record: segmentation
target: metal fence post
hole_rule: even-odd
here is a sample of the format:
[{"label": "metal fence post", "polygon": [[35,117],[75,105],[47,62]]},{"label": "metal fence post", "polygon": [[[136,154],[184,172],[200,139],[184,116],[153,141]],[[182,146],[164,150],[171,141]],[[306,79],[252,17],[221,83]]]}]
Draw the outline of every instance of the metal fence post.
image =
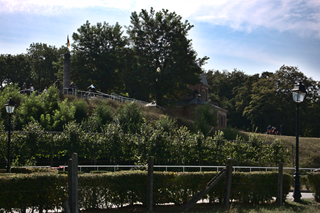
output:
[{"label": "metal fence post", "polygon": [[69,205],[71,212],[72,213],[77,213],[79,212],[78,205],[78,157],[77,153],[73,153],[72,155],[72,159],[69,159],[68,164],[68,183],[69,189],[68,193],[69,197]]},{"label": "metal fence post", "polygon": [[154,157],[152,156],[150,156],[148,160],[148,174],[147,197],[147,210],[148,212],[152,212],[153,210],[153,173]]},{"label": "metal fence post", "polygon": [[278,195],[277,199],[279,207],[280,206],[282,206],[283,200],[283,163],[279,163],[278,176]]}]

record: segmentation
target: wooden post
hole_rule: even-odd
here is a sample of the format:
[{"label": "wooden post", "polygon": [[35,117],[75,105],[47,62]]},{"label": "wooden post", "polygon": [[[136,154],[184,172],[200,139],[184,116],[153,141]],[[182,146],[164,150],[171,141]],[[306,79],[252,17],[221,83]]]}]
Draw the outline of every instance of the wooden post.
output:
[{"label": "wooden post", "polygon": [[225,184],[224,197],[223,201],[223,205],[227,208],[231,207],[230,206],[230,199],[231,189],[232,173],[232,159],[228,158],[230,159],[227,159],[226,169]]},{"label": "wooden post", "polygon": [[153,212],[153,173],[154,157],[152,156],[150,156],[148,160],[148,175],[147,192],[147,211],[149,212]]},{"label": "wooden post", "polygon": [[53,157],[54,153],[53,153],[54,139],[53,140],[54,136],[52,133],[52,137],[51,148],[51,167],[53,167]]},{"label": "wooden post", "polygon": [[72,155],[72,159],[69,159],[68,164],[68,184],[69,188],[68,192],[69,198],[69,205],[71,212],[72,213],[77,213],[79,212],[78,207],[78,157],[77,153],[73,153]]},{"label": "wooden post", "polygon": [[278,195],[277,199],[279,207],[280,206],[282,206],[283,202],[283,163],[279,163],[278,176]]}]

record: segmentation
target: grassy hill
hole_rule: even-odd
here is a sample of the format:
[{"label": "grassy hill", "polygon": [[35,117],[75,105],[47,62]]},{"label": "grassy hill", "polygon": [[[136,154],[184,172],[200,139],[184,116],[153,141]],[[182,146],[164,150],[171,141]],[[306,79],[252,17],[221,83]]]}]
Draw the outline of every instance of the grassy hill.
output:
[{"label": "grassy hill", "polygon": [[[299,158],[300,168],[304,167],[309,168],[316,168],[320,167],[320,138],[303,137],[299,137],[299,145],[300,151]],[[189,119],[180,116],[154,107],[142,107],[142,112],[143,110],[147,122],[152,122],[157,120],[162,117],[167,116],[172,119],[176,120],[176,124],[179,126],[183,125],[188,127],[191,131],[193,127],[193,121]],[[275,135],[259,134],[259,137],[263,140],[267,142],[271,142],[278,138],[283,142],[291,154],[290,158],[290,162],[283,166],[289,167],[293,167],[295,159],[296,145],[296,136]],[[85,99],[88,105],[90,111],[92,111],[97,104],[101,101],[105,102],[106,105],[110,105],[113,112],[114,112],[120,107],[122,107],[126,104],[111,100],[103,100],[96,98],[94,99]],[[241,133],[244,138],[248,138],[250,132],[241,131]],[[72,96],[67,96],[69,101],[71,101],[76,97]]]},{"label": "grassy hill", "polygon": [[[320,166],[320,138],[304,137],[299,137],[299,167],[302,168],[302,167],[309,168],[319,168]],[[293,158],[295,162],[296,144],[296,136],[274,135],[265,134],[261,134],[258,136],[262,139],[267,142],[271,142],[278,138],[282,141],[289,150],[291,154],[290,159],[290,163],[289,163],[284,166],[292,167],[293,165]],[[248,136],[251,133],[247,132],[240,132],[243,134]]]}]

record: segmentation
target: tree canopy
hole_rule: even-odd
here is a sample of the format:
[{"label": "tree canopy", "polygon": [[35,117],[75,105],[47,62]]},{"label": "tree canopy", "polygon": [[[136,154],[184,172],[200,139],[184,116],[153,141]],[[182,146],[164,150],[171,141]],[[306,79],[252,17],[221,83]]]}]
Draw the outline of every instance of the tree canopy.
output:
[{"label": "tree canopy", "polygon": [[187,85],[193,85],[200,82],[199,76],[202,72],[201,67],[208,58],[197,58],[196,52],[192,47],[191,40],[187,38],[188,32],[194,27],[188,21],[182,22],[182,17],[173,12],[164,9],[156,12],[152,7],[149,12],[142,10],[139,14],[136,12],[131,13],[131,24],[128,28],[129,40],[137,62],[136,70],[137,74],[137,80],[149,93],[151,99],[156,99],[157,104],[164,105],[163,98],[172,99],[178,98],[187,92]]},{"label": "tree canopy", "polygon": [[74,41],[73,45],[72,70],[72,79],[77,82],[78,86],[83,87],[90,86],[88,85],[93,84],[103,92],[107,93],[119,91],[122,89],[123,85],[120,76],[122,69],[123,56],[124,48],[127,44],[127,38],[122,35],[123,34],[122,27],[117,23],[113,26],[105,22],[92,25],[88,22],[77,29],[78,33],[73,33],[72,37]]},{"label": "tree canopy", "polygon": [[260,74],[256,74],[251,76],[245,74],[241,71],[235,69],[231,73],[227,71],[221,72],[217,70],[212,70],[206,73],[209,85],[212,85],[209,91],[209,97],[220,106],[228,109],[228,124],[239,129],[252,130],[252,126],[257,127],[259,132],[265,132],[268,125],[276,126],[283,134],[290,135],[295,135],[296,113],[296,105],[292,98],[292,90],[296,82],[301,82],[307,87],[307,94],[305,100],[300,106],[300,133],[304,136],[320,136],[320,133],[316,130],[320,127],[317,121],[319,118],[317,111],[320,107],[319,98],[319,82],[315,81],[311,78],[306,77],[297,67],[284,65],[274,72],[264,72]]}]

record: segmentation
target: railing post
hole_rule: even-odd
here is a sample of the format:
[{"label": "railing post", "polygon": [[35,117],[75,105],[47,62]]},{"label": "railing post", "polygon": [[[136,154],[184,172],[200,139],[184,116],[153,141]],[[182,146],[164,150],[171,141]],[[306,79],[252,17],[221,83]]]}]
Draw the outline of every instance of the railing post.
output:
[{"label": "railing post", "polygon": [[153,173],[154,157],[152,156],[150,156],[148,160],[148,174],[147,197],[147,211],[149,212],[153,212]]},{"label": "railing post", "polygon": [[230,199],[231,189],[232,173],[232,159],[228,158],[230,159],[227,159],[226,169],[225,184],[224,196],[223,205],[228,209],[230,206]]},{"label": "railing post", "polygon": [[278,195],[277,199],[279,207],[280,206],[282,206],[283,200],[283,163],[279,163],[278,176]]},{"label": "railing post", "polygon": [[73,153],[72,155],[72,159],[69,159],[68,164],[68,177],[69,193],[68,191],[69,197],[69,205],[71,212],[72,213],[77,213],[79,212],[78,205],[78,157],[77,153]]}]

